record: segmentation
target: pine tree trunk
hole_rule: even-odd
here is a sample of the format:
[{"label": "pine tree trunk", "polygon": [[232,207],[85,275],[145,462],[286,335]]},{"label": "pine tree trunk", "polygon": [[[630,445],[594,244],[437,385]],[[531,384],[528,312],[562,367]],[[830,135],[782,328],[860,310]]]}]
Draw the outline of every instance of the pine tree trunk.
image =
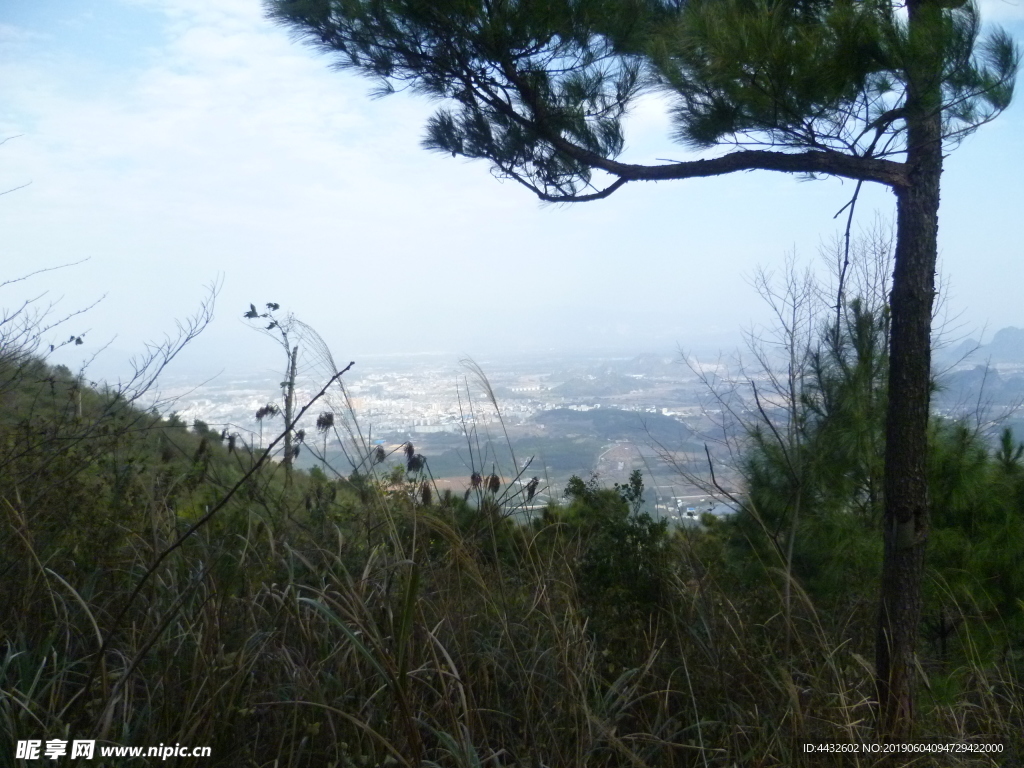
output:
[{"label": "pine tree trunk", "polygon": [[[914,716],[915,651],[922,606],[922,583],[924,555],[929,526],[929,506],[927,480],[928,428],[930,390],[931,324],[934,299],[940,177],[942,170],[941,117],[938,105],[937,78],[928,62],[921,61],[908,72],[907,125],[908,184],[897,192],[897,237],[891,302],[890,363],[886,430],[885,477],[884,555],[876,648],[876,678],[879,712],[879,736],[885,740],[902,740],[910,737]],[[927,17],[940,11],[920,1],[909,4],[911,28],[929,23]]]}]

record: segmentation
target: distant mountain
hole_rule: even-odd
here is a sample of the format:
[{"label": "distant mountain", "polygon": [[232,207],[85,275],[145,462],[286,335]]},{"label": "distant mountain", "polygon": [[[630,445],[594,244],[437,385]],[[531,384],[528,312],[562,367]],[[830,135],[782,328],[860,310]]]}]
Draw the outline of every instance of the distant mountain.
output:
[{"label": "distant mountain", "polygon": [[691,432],[685,425],[673,418],[659,413],[629,411],[613,408],[596,408],[585,411],[566,409],[556,409],[540,412],[534,418],[535,423],[542,425],[553,435],[564,436],[594,437],[607,441],[613,440],[654,441],[665,444],[669,448],[677,447],[691,437]]},{"label": "distant mountain", "polygon": [[626,394],[649,387],[650,382],[612,372],[601,375],[594,375],[574,377],[563,383],[552,388],[551,392],[555,395],[565,397],[607,397]]},{"label": "distant mountain", "polygon": [[989,344],[980,344],[976,339],[966,339],[950,349],[937,351],[936,358],[946,364],[955,364],[961,361],[980,364],[989,361],[993,363],[1008,364],[1018,363],[1024,365],[1024,328],[1006,327],[996,332]]},{"label": "distant mountain", "polygon": [[991,343],[982,348],[996,362],[1019,362],[1024,363],[1024,328],[1008,327],[1000,330],[995,334]]},{"label": "distant mountain", "polygon": [[642,353],[631,358],[605,362],[598,368],[591,370],[592,374],[603,374],[616,373],[625,375],[640,374],[651,377],[662,377],[681,378],[690,374],[686,367],[680,354],[668,355],[653,353]]},{"label": "distant mountain", "polygon": [[997,371],[982,364],[969,368],[963,368],[943,374],[938,378],[938,390],[933,401],[938,408],[957,411],[975,407],[979,402],[999,406],[1013,405],[1024,400],[1024,374],[1002,375]]}]

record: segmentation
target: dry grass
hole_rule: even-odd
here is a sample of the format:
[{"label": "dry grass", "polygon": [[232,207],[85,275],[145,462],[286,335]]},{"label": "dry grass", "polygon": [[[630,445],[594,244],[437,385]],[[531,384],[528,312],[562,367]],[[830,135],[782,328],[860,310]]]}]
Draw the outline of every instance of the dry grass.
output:
[{"label": "dry grass", "polygon": [[[127,535],[115,568],[109,573],[51,569],[13,503],[4,502],[8,542],[22,566],[5,586],[0,703],[3,737],[0,765],[14,764],[12,738],[87,738],[122,745],[173,743],[212,746],[211,766],[724,766],[875,765],[878,757],[806,755],[801,742],[871,742],[871,674],[863,616],[839,621],[819,615],[805,596],[791,615],[788,631],[780,611],[782,577],[766,571],[762,588],[738,593],[724,563],[712,561],[700,538],[678,536],[673,543],[677,562],[660,609],[628,630],[628,643],[591,632],[574,577],[581,539],[559,523],[542,531],[513,527],[498,514],[468,511],[442,502],[426,508],[380,484],[373,486],[369,511],[286,524],[254,506],[234,515],[230,523],[201,531],[162,563],[116,628],[111,622],[157,553],[153,538]],[[998,739],[1019,749],[1023,696],[1010,658],[983,665],[968,643],[961,668],[943,669],[944,691],[924,691],[919,739],[930,741]],[[1006,755],[994,759],[920,758],[917,765],[1006,765]]]}]

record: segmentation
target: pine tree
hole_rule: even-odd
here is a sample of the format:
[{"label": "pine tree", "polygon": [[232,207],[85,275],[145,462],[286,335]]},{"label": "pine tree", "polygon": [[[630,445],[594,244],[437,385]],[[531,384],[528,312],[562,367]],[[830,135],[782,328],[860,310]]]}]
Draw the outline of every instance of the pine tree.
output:
[{"label": "pine tree", "polygon": [[[810,175],[827,175],[887,185],[897,199],[897,238],[892,298],[885,468],[885,548],[876,655],[881,733],[895,739],[907,733],[913,718],[913,657],[920,614],[923,559],[928,532],[927,461],[931,323],[937,243],[939,194],[944,152],[1002,111],[1010,101],[1020,53],[1007,34],[998,30],[980,42],[977,7],[962,0],[802,0],[475,0],[268,0],[269,14],[335,57],[339,67],[355,69],[377,80],[383,93],[403,86],[449,102],[428,122],[426,147],[491,163],[495,174],[521,183],[547,202],[574,202],[602,199],[630,182],[697,178],[755,169]],[[650,86],[670,94],[678,141],[697,148],[730,147],[730,151],[711,159],[645,165],[620,162],[623,118],[635,97]]]}]

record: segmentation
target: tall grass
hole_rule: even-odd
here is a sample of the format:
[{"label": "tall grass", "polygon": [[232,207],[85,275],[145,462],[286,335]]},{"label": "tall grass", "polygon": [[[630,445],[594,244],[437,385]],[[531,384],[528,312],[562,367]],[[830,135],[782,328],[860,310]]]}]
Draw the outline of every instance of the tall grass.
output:
[{"label": "tall grass", "polygon": [[[673,532],[659,603],[620,622],[598,621],[579,571],[588,546],[587,533],[555,510],[531,526],[512,522],[519,495],[483,492],[475,505],[445,493],[423,500],[422,480],[397,472],[332,482],[339,493],[314,514],[308,504],[312,479],[301,473],[287,486],[273,464],[258,469],[208,523],[172,547],[196,519],[195,494],[227,493],[214,472],[173,504],[166,493],[133,493],[115,532],[89,538],[89,546],[105,548],[102,558],[73,554],[65,531],[6,484],[0,507],[4,533],[0,663],[0,765],[14,765],[16,739],[95,739],[104,744],[211,746],[213,755],[201,764],[222,766],[551,766],[773,766],[876,765],[880,756],[807,754],[802,742],[871,743],[871,609],[854,598],[820,610],[780,563],[764,563],[754,581],[731,561],[723,530]],[[921,672],[927,678],[916,737],[922,741],[999,741],[1019,755],[1024,709],[1019,673],[1020,647],[992,656],[978,627],[959,632],[955,655]],[[1009,765],[1005,754],[907,757],[903,765]],[[164,490],[176,479],[160,475]]]}]

